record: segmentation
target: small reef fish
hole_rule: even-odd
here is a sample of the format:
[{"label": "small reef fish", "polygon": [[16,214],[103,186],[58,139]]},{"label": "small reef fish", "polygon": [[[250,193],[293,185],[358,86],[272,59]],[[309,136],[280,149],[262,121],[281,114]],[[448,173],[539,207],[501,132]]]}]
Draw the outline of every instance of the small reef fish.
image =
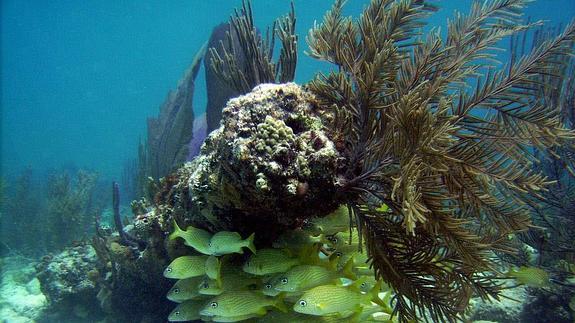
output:
[{"label": "small reef fish", "polygon": [[260,280],[256,277],[244,272],[239,265],[234,264],[227,258],[223,258],[221,261],[220,278],[219,282],[208,277],[205,277],[198,285],[198,293],[205,295],[218,295],[225,291],[249,290],[257,288],[258,284]]},{"label": "small reef fish", "polygon": [[179,303],[183,302],[187,300],[195,299],[203,297],[198,290],[198,284],[204,279],[201,276],[179,280],[175,283],[173,287],[169,290],[167,294],[167,298],[171,301]]},{"label": "small reef fish", "polygon": [[327,241],[322,233],[318,236],[313,236],[308,232],[302,229],[296,229],[284,233],[272,244],[273,248],[279,249],[288,248],[291,250],[298,251],[311,245],[316,244],[322,244]]},{"label": "small reef fish", "polygon": [[335,234],[339,232],[344,232],[349,230],[350,220],[347,205],[341,205],[337,210],[331,213],[324,217],[312,219],[308,224],[305,229],[314,236],[318,236],[321,234],[326,235],[331,235]]},{"label": "small reef fish", "polygon": [[236,253],[243,254],[243,248],[246,247],[251,250],[252,253],[256,254],[256,249],[253,241],[254,239],[254,234],[252,233],[247,239],[243,240],[240,234],[236,232],[221,231],[214,234],[210,240],[209,245],[209,254],[219,256],[227,254]]},{"label": "small reef fish", "polygon": [[336,271],[336,263],[332,261],[330,264],[330,269],[324,266],[310,265],[303,265],[295,266],[285,273],[279,274],[272,280],[273,288],[278,291],[295,292],[304,291],[317,286],[336,281],[340,278],[343,277],[354,280],[356,277],[352,271],[353,265],[353,261],[351,258],[341,271]]},{"label": "small reef fish", "polygon": [[194,277],[201,276],[205,274],[205,263],[209,256],[182,256],[173,260],[166,268],[163,273],[164,277],[172,279],[182,279]]},{"label": "small reef fish", "polygon": [[342,269],[347,262],[351,259],[353,259],[354,267],[353,269],[356,274],[363,275],[369,275],[373,273],[373,271],[370,267],[369,260],[365,252],[360,252],[355,248],[345,248],[333,250],[329,258],[331,261],[338,260],[337,268]]},{"label": "small reef fish", "polygon": [[169,235],[169,239],[173,240],[177,238],[181,238],[184,240],[184,244],[188,246],[193,248],[199,252],[204,254],[209,255],[209,245],[212,234],[204,230],[192,227],[192,226],[187,227],[185,231],[180,228],[175,220],[173,222],[174,232]]},{"label": "small reef fish", "polygon": [[267,312],[267,307],[275,307],[282,311],[288,311],[283,301],[283,297],[279,296],[275,298],[271,298],[256,292],[250,291],[235,291],[233,292],[226,292],[211,299],[203,308],[199,314],[206,316],[222,316],[227,317],[248,315],[252,314],[265,315]]},{"label": "small reef fish", "polygon": [[265,275],[284,272],[299,264],[300,260],[297,258],[292,258],[288,252],[280,249],[260,249],[257,254],[252,254],[244,264],[242,268],[244,272],[256,275]]},{"label": "small reef fish", "polygon": [[169,322],[180,322],[196,320],[200,319],[200,315],[199,313],[202,308],[205,307],[206,301],[199,301],[189,300],[180,304],[169,314],[168,319]]},{"label": "small reef fish", "polygon": [[357,251],[359,246],[359,235],[357,230],[352,230],[351,237],[351,245],[350,240],[349,232],[342,232],[334,234],[335,235],[326,236],[328,246],[334,249],[347,250],[353,250]]},{"label": "small reef fish", "polygon": [[293,306],[294,311],[305,314],[318,316],[349,313],[351,311],[360,314],[364,306],[370,306],[373,301],[383,306],[381,299],[379,299],[378,294],[381,287],[378,282],[369,293],[363,294],[346,287],[333,285],[326,285],[315,287],[305,292],[297,302]]},{"label": "small reef fish", "polygon": [[550,282],[549,275],[546,271],[540,268],[532,267],[527,267],[523,266],[518,269],[511,269],[506,275],[515,279],[518,283],[537,288],[549,286]]}]

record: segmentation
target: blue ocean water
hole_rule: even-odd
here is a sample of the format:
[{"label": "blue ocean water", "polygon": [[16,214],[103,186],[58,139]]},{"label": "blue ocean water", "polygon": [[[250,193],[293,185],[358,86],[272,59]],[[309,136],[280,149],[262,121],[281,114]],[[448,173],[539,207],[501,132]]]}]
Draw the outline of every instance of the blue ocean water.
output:
[{"label": "blue ocean water", "polygon": [[[134,158],[139,138],[145,138],[146,118],[156,115],[169,90],[174,88],[196,52],[209,36],[212,28],[219,23],[226,21],[234,8],[242,5],[240,0],[190,1],[38,1],[4,0],[1,4],[1,130],[0,169],[5,176],[17,174],[27,167],[38,170],[68,166],[93,169],[106,178],[118,178],[124,161]],[[575,0],[537,0],[528,7],[526,16],[546,20],[551,24],[566,23],[575,16]],[[320,20],[333,2],[326,0],[296,0],[297,28],[300,34],[300,52],[306,50],[305,35],[316,19]],[[256,23],[261,27],[270,25],[275,18],[289,11],[289,1],[275,1],[255,0],[253,6]],[[471,0],[446,0],[437,2],[442,9],[429,20],[431,26],[445,26],[445,21],[456,10],[467,12]],[[317,70],[326,66],[301,54],[296,79],[299,83],[309,80]],[[198,114],[204,109],[206,100],[203,87],[203,74],[200,73],[194,108]],[[348,14],[358,14],[367,1],[352,0],[347,5]]]}]

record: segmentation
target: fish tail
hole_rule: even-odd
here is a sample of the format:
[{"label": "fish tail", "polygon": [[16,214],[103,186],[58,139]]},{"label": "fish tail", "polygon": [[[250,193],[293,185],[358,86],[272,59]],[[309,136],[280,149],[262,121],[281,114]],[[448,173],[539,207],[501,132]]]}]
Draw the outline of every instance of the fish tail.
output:
[{"label": "fish tail", "polygon": [[254,242],[255,233],[253,233],[245,240],[247,241],[247,245],[246,247],[254,254],[256,254],[256,248]]},{"label": "fish tail", "polygon": [[382,280],[378,280],[377,282],[369,292],[368,295],[369,297],[369,301],[372,301],[377,304],[384,308],[390,307],[388,303],[387,305],[380,297],[379,299],[379,292],[381,291],[382,285]]},{"label": "fish tail", "polygon": [[173,240],[179,237],[181,237],[181,234],[183,231],[178,225],[174,218],[172,221],[173,223],[174,230],[169,236],[169,240]]},{"label": "fish tail", "polygon": [[357,278],[356,274],[353,271],[354,265],[354,261],[353,257],[350,257],[350,258],[345,264],[342,270],[342,272],[343,276],[347,278],[352,280],[356,280]]},{"label": "fish tail", "polygon": [[286,294],[287,293],[281,292],[283,293],[279,293],[275,298],[275,301],[273,305],[273,306],[279,310],[284,313],[288,313],[288,309],[284,302],[284,301]]}]

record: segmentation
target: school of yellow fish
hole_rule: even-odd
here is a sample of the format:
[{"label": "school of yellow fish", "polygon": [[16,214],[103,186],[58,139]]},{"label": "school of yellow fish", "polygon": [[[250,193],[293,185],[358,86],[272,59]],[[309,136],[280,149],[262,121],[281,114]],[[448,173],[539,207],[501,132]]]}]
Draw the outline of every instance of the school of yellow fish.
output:
[{"label": "school of yellow fish", "polygon": [[393,294],[389,287],[381,281],[376,281],[368,264],[366,255],[360,251],[357,231],[352,231],[350,235],[347,207],[343,207],[325,217],[312,220],[304,228],[288,232],[277,239],[272,248],[256,250],[253,242],[254,234],[244,240],[237,232],[219,232],[214,234],[190,226],[183,230],[174,222],[174,231],[168,238],[172,240],[182,239],[184,244],[195,250],[196,254],[177,257],[165,268],[164,277],[177,280],[167,295],[168,299],[178,304],[168,317],[171,322],[199,320],[218,322],[235,322],[239,321],[264,322],[392,322],[390,301]]},{"label": "school of yellow fish", "polygon": [[[287,232],[278,238],[270,248],[256,250],[254,243],[254,233],[245,239],[236,232],[221,231],[214,234],[191,226],[183,230],[174,222],[174,232],[169,235],[170,240],[180,239],[196,254],[182,256],[173,260],[164,270],[164,277],[177,280],[167,295],[168,299],[178,304],[168,317],[171,322],[191,321],[236,322],[240,321],[257,322],[396,322],[392,306],[393,291],[385,282],[375,279],[367,257],[360,247],[357,229],[350,230],[348,210],[343,206],[326,217],[313,219],[302,228]],[[511,268],[502,278],[512,279],[518,284],[538,288],[550,287],[550,275],[542,269],[533,267]],[[575,297],[569,305],[575,308]],[[382,204],[381,208],[384,212],[388,208]]]}]

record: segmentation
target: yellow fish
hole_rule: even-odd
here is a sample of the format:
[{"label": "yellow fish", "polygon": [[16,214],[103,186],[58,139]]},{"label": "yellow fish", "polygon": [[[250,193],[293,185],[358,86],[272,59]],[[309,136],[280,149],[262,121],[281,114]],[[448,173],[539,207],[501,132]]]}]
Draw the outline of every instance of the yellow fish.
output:
[{"label": "yellow fish", "polygon": [[271,298],[256,292],[250,291],[235,291],[224,293],[213,298],[204,306],[200,312],[201,315],[208,316],[239,316],[252,314],[265,315],[267,312],[267,307],[275,307],[283,311],[287,311],[282,297]]},{"label": "yellow fish", "polygon": [[242,271],[241,267],[231,262],[228,257],[221,260],[220,278],[220,282],[205,277],[198,285],[198,293],[205,295],[218,295],[225,291],[247,290],[252,288],[256,288],[260,280],[256,277]]},{"label": "yellow fish", "polygon": [[350,242],[350,237],[349,232],[342,232],[334,234],[335,235],[325,236],[328,241],[328,246],[334,249],[345,250],[353,250],[357,251],[359,246],[359,235],[357,230],[352,230],[351,235],[351,245]]},{"label": "yellow fish", "polygon": [[300,263],[299,259],[291,257],[286,251],[278,249],[260,249],[257,254],[251,255],[242,267],[244,272],[256,275],[266,275],[275,273],[284,272],[296,265]]},{"label": "yellow fish", "polygon": [[202,296],[198,290],[198,284],[204,279],[200,276],[196,277],[179,280],[175,283],[173,287],[168,291],[167,295],[167,299],[174,302],[180,303],[187,300],[201,298]]},{"label": "yellow fish", "polygon": [[308,232],[302,229],[297,229],[288,231],[281,235],[272,245],[275,248],[279,249],[286,248],[297,251],[310,246],[314,244],[322,244],[326,242],[325,235],[313,236]]},{"label": "yellow fish", "polygon": [[169,314],[168,319],[169,322],[180,322],[196,320],[200,319],[200,311],[205,305],[207,301],[199,301],[189,300],[180,304]]},{"label": "yellow fish", "polygon": [[330,269],[324,266],[310,265],[303,265],[295,266],[285,273],[279,274],[272,281],[273,288],[278,291],[295,292],[304,291],[313,287],[332,282],[337,280],[342,277],[345,277],[352,280],[356,278],[354,273],[352,271],[353,265],[353,261],[351,258],[341,271],[337,271],[335,267],[337,263],[333,262]]},{"label": "yellow fish", "polygon": [[205,263],[209,256],[182,256],[173,260],[164,271],[164,277],[174,279],[182,279],[194,277],[201,276],[205,274]]},{"label": "yellow fish", "polygon": [[321,234],[326,235],[331,235],[335,234],[339,232],[344,232],[349,230],[350,221],[349,216],[348,209],[346,205],[341,205],[337,210],[331,213],[324,217],[312,219],[304,229],[309,232],[314,236],[318,236]]},{"label": "yellow fish", "polygon": [[205,254],[209,254],[209,243],[212,235],[207,231],[189,226],[185,231],[180,228],[175,220],[173,222],[174,232],[169,235],[169,239],[173,240],[177,238],[181,238],[184,240],[184,244],[191,247],[195,249],[199,252]]},{"label": "yellow fish", "polygon": [[209,243],[209,254],[219,256],[227,254],[236,253],[243,254],[243,248],[246,247],[251,250],[252,253],[256,254],[256,249],[253,241],[254,239],[254,234],[252,233],[247,239],[243,240],[240,234],[236,232],[220,231],[213,235]]},{"label": "yellow fish", "polygon": [[523,266],[516,270],[512,269],[508,271],[507,276],[515,279],[518,283],[537,288],[549,286],[550,281],[549,278],[549,274],[544,270],[540,268],[532,267],[527,267]]},{"label": "yellow fish", "polygon": [[364,306],[370,306],[372,301],[381,304],[382,302],[378,295],[381,285],[377,283],[368,294],[363,294],[346,287],[333,285],[326,285],[315,287],[305,292],[297,302],[293,306],[293,310],[299,313],[320,316],[335,314],[340,314],[352,312],[360,313]]}]

